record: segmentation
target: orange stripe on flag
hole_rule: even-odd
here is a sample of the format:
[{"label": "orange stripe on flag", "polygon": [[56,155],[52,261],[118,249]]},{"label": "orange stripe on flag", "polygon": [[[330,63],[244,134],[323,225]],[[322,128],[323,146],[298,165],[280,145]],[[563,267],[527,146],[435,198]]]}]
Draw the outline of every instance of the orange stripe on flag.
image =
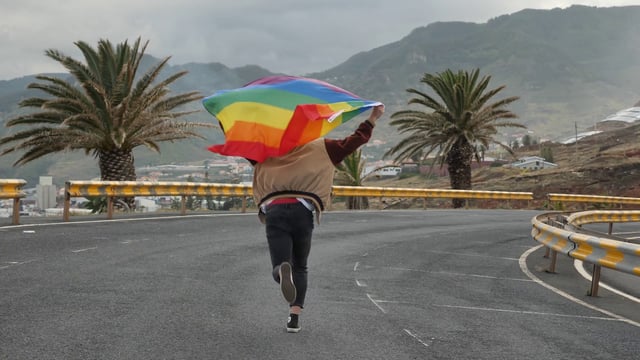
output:
[{"label": "orange stripe on flag", "polygon": [[254,142],[261,143],[270,148],[278,148],[284,131],[283,130],[260,124],[241,121],[236,121],[231,129],[226,132],[227,141],[242,142]]}]

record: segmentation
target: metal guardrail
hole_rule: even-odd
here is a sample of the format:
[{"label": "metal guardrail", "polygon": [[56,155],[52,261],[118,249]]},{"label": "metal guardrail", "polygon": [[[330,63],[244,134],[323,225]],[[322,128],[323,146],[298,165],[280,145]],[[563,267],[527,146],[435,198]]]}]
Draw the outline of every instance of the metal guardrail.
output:
[{"label": "metal guardrail", "polygon": [[475,199],[491,199],[514,200],[533,200],[533,193],[529,192],[514,192],[492,191],[463,190],[443,189],[428,189],[406,188],[382,187],[339,186],[333,186],[333,196],[360,196],[383,197],[405,197],[428,198],[452,198]]},{"label": "metal guardrail", "polygon": [[186,214],[186,196],[216,196],[221,195],[242,197],[242,211],[244,212],[246,208],[246,198],[253,195],[252,186],[235,184],[204,183],[182,182],[148,182],[126,181],[67,181],[65,184],[65,196],[63,214],[63,221],[69,221],[71,198],[75,197],[96,196],[105,196],[107,199],[107,219],[113,218],[114,198],[119,197],[148,196],[181,196],[181,214]]},{"label": "metal guardrail", "polygon": [[15,225],[19,224],[20,206],[20,199],[25,196],[24,191],[23,193],[22,188],[26,183],[26,181],[21,179],[0,179],[0,199],[13,199],[12,210],[12,224]]},{"label": "metal guardrail", "polygon": [[[551,263],[549,271],[554,273],[557,253],[562,253],[568,256],[594,265],[590,295],[597,296],[601,266],[634,275],[640,276],[640,244],[635,244],[617,239],[611,239],[611,224],[617,222],[635,222],[640,221],[640,211],[621,211],[609,210],[607,211],[590,211],[574,213],[566,217],[559,213],[549,213],[536,216],[532,220],[532,238],[551,249]],[[594,235],[593,232],[584,233],[580,227],[589,223],[609,223],[609,234]]]},{"label": "metal guardrail", "polygon": [[575,202],[598,203],[625,204],[640,204],[640,198],[623,197],[611,196],[587,195],[563,194],[551,193],[546,195],[549,201],[566,202]]},{"label": "metal guardrail", "polygon": [[[107,216],[110,220],[113,215],[113,200],[117,197],[144,196],[181,196],[181,214],[186,213],[185,202],[186,196],[197,196],[220,195],[242,197],[242,212],[246,212],[246,198],[253,195],[252,186],[248,185],[221,184],[215,183],[161,182],[109,181],[66,181],[65,186],[65,198],[63,214],[63,221],[69,221],[71,198],[89,196],[106,196],[108,201]],[[490,191],[423,189],[374,187],[332,186],[332,196],[400,197],[435,198],[462,198],[516,200],[533,200],[533,194],[529,192],[512,192]]]},{"label": "metal guardrail", "polygon": [[[182,196],[181,212],[185,213],[185,196],[204,196],[217,195],[242,197],[242,212],[246,211],[246,198],[253,195],[251,185],[208,183],[170,182],[112,181],[77,181],[73,180],[65,182],[65,200],[63,216],[66,222],[69,217],[70,199],[74,197],[93,196],[106,196],[108,203],[108,218],[113,217],[113,199],[117,197],[132,196]],[[517,192],[470,190],[400,188],[382,187],[333,186],[332,196],[355,196],[372,197],[421,198],[425,200],[431,198],[513,200],[533,200],[533,192]],[[640,204],[640,198],[635,198],[604,196],[563,194],[547,194],[548,199],[552,201],[569,201],[620,204]],[[21,186],[25,184],[25,180],[0,180],[0,182],[13,184],[6,188],[0,186],[0,198],[16,198],[16,191],[12,186],[18,182]],[[14,223],[18,222],[19,211],[14,217]],[[21,192],[17,199],[24,196]]]},{"label": "metal guardrail", "polygon": [[592,223],[607,223],[630,222],[640,222],[640,211],[586,211],[572,214],[567,219],[567,223],[576,226]]}]

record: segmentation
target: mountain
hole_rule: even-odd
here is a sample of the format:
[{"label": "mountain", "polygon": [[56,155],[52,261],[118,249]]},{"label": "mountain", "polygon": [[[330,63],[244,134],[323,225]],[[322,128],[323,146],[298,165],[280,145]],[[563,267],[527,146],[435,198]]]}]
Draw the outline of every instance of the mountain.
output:
[{"label": "mountain", "polygon": [[378,98],[393,106],[403,106],[408,99],[404,89],[413,88],[426,90],[419,81],[423,74],[440,72],[450,68],[454,70],[480,68],[481,74],[492,76],[491,86],[507,85],[502,96],[521,96],[512,108],[520,116],[520,120],[541,137],[555,138],[562,133],[571,133],[576,123],[581,128],[588,127],[616,111],[631,106],[638,101],[640,73],[640,43],[637,37],[640,25],[636,20],[640,13],[640,6],[605,8],[573,6],[566,9],[542,10],[526,10],[492,19],[483,24],[453,22],[435,23],[416,29],[400,41],[358,54],[332,69],[312,75],[320,78],[328,79],[355,92]]},{"label": "mountain", "polygon": [[[333,83],[364,97],[381,101],[387,106],[387,115],[404,108],[409,98],[406,88],[427,89],[420,81],[424,74],[451,70],[480,68],[481,74],[492,76],[490,87],[507,86],[497,97],[520,96],[511,108],[536,140],[557,140],[590,127],[610,114],[638,103],[640,86],[640,45],[636,35],[640,32],[640,6],[601,8],[575,5],[565,9],[541,10],[525,10],[491,19],[485,23],[439,22],[415,29],[400,40],[368,51],[355,54],[345,62],[327,70],[305,75]],[[206,96],[220,89],[235,88],[259,77],[272,74],[269,70],[256,66],[233,68],[217,63],[189,63],[167,66],[166,74],[184,70],[190,72],[177,82],[171,90],[178,92],[197,90]],[[32,179],[37,174],[52,174],[56,177],[82,179],[97,175],[97,161],[82,154],[70,154],[41,160],[17,169],[10,166],[15,157],[8,156],[0,158],[0,178],[15,177]],[[220,132],[207,130],[205,141],[186,141],[164,144],[160,155],[143,150],[136,152],[136,165],[202,161],[215,155],[205,150],[206,145],[223,140]],[[17,102],[31,94],[25,87],[35,79],[31,76],[0,82],[0,122],[19,113]],[[382,121],[380,128],[374,135],[374,139],[384,139],[390,147],[400,136]],[[215,121],[197,103],[193,108],[202,110],[192,118],[199,121]],[[352,130],[356,124],[346,124],[331,135],[340,136]],[[144,63],[151,64],[158,60],[149,56]],[[0,126],[0,136],[5,136],[7,129]],[[506,133],[505,138],[519,135]]]}]

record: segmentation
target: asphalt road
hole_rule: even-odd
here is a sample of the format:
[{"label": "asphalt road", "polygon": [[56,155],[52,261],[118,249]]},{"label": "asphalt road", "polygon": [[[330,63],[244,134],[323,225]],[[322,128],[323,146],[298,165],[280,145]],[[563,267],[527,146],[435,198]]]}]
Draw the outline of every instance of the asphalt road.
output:
[{"label": "asphalt road", "polygon": [[[271,274],[263,227],[254,214],[225,214],[47,223],[0,227],[0,359],[521,359],[636,359],[640,353],[640,303],[602,288],[598,297],[586,296],[590,284],[577,272],[572,259],[560,256],[556,275],[545,272],[548,261],[530,234],[535,211],[463,210],[394,211],[326,212],[315,233],[310,261],[310,281],[305,310],[301,318],[301,333],[286,334],[287,307]],[[638,277],[622,278],[605,270],[603,277],[639,298]]]}]

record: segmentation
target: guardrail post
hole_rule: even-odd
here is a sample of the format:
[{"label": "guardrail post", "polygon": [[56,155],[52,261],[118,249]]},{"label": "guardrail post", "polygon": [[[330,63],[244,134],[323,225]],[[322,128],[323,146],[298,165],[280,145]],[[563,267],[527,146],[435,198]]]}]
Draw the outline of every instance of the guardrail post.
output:
[{"label": "guardrail post", "polygon": [[114,208],[114,204],[113,197],[109,196],[107,196],[107,219],[111,219],[113,218]]},{"label": "guardrail post", "polygon": [[181,215],[185,215],[186,213],[186,195],[181,195],[181,207],[180,211]]},{"label": "guardrail post", "polygon": [[601,266],[596,264],[594,264],[590,291],[588,295],[593,297],[597,297],[598,296],[599,284],[601,272]]},{"label": "guardrail post", "polygon": [[71,197],[68,188],[69,185],[67,184],[65,191],[64,205],[63,208],[63,219],[64,223],[69,221],[70,213],[70,209]]},{"label": "guardrail post", "polygon": [[17,197],[13,199],[13,209],[12,224],[14,225],[18,225],[19,223],[20,209],[20,199],[21,198]]},{"label": "guardrail post", "polygon": [[379,204],[378,208],[379,210],[383,210],[384,208],[383,198],[381,195],[379,198]]},{"label": "guardrail post", "polygon": [[558,255],[557,251],[553,250],[551,250],[551,261],[549,267],[550,268],[546,271],[549,273],[556,273],[557,253]]},{"label": "guardrail post", "polygon": [[245,213],[247,208],[247,200],[246,196],[242,196],[242,200],[241,211],[243,213]]}]

